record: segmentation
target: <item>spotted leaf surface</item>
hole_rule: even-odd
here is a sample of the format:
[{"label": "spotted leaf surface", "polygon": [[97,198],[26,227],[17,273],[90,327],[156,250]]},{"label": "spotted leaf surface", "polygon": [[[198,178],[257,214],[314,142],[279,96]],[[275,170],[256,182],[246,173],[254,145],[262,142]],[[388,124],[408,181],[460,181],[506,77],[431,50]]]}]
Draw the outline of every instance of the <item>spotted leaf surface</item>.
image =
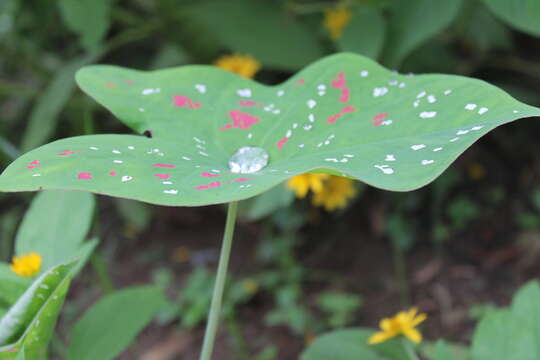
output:
[{"label": "spotted leaf surface", "polygon": [[[520,103],[501,90],[482,81],[457,76],[437,75],[403,75],[391,72],[366,58],[351,54],[339,54],[322,59],[278,86],[265,86],[213,67],[192,66],[149,72],[143,72],[110,66],[90,66],[78,72],[77,80],[81,88],[105,106],[122,121],[141,135],[99,135],[68,138],[51,143],[25,154],[8,167],[0,177],[0,191],[29,191],[43,189],[75,189],[135,199],[157,204],[191,206],[228,202],[254,196],[297,174],[313,171],[331,171],[349,176],[379,188],[398,191],[412,190],[431,182],[477,139],[499,125],[524,117],[540,116],[540,109]],[[229,165],[231,157],[244,147],[263,149],[266,165],[256,167]],[[243,168],[260,170],[242,174]]]}]

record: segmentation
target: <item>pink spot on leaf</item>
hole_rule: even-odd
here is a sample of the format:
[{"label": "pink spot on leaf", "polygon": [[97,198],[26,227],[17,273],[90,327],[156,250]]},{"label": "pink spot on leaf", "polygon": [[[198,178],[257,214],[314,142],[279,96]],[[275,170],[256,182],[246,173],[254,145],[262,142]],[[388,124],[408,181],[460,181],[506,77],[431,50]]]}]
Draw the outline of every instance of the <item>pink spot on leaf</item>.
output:
[{"label": "pink spot on leaf", "polygon": [[206,185],[200,185],[195,187],[196,190],[203,190],[212,188],[216,188],[222,185],[221,184],[219,181],[216,181]]},{"label": "pink spot on leaf", "polygon": [[380,113],[373,116],[373,120],[372,124],[375,126],[381,126],[384,121],[384,119],[390,114],[386,113]]},{"label": "pink spot on leaf", "polygon": [[282,149],[285,143],[287,142],[289,138],[287,137],[283,137],[282,140],[281,138],[277,144],[277,147],[280,149]]},{"label": "pink spot on leaf", "polygon": [[237,110],[233,110],[228,113],[233,122],[232,124],[227,124],[220,128],[220,130],[227,130],[233,128],[239,128],[243,130],[247,130],[253,125],[259,122],[260,118],[247,113],[241,112]]},{"label": "pink spot on leaf", "polygon": [[305,80],[302,78],[301,78],[297,80],[293,85],[297,86],[301,85],[305,83]]},{"label": "pink spot on leaf", "polygon": [[61,153],[57,154],[59,156],[66,156],[68,155],[75,154],[75,152],[70,150],[65,150]]},{"label": "pink spot on leaf", "polygon": [[249,107],[257,106],[260,107],[264,106],[264,105],[251,100],[240,100],[240,106]]},{"label": "pink spot on leaf", "polygon": [[357,110],[352,106],[347,106],[343,108],[342,109],[342,110],[338,113],[329,117],[327,120],[327,122],[331,124],[334,123],[345,114],[347,113],[351,113]]},{"label": "pink spot on leaf", "polygon": [[83,180],[88,180],[92,179],[92,176],[90,172],[80,172],[77,176],[78,179]]},{"label": "pink spot on leaf", "polygon": [[106,87],[111,88],[116,88],[116,85],[110,82],[108,82],[104,85],[106,85]]},{"label": "pink spot on leaf", "polygon": [[253,178],[241,177],[243,178],[238,178],[233,181],[237,182],[243,182],[251,180]]},{"label": "pink spot on leaf", "polygon": [[347,86],[344,73],[340,72],[337,76],[337,77],[333,79],[331,83],[332,87],[336,88],[337,89],[341,89],[341,95],[339,101],[343,103],[348,102],[349,100],[350,90]]},{"label": "pink spot on leaf", "polygon": [[176,168],[176,165],[169,164],[157,163],[155,164],[151,165],[154,167],[173,168]]},{"label": "pink spot on leaf", "polygon": [[31,162],[29,166],[27,166],[28,169],[32,169],[37,167],[41,167],[43,165],[38,161],[40,160],[35,160]]},{"label": "pink spot on leaf", "polygon": [[183,95],[173,95],[173,99],[174,101],[173,105],[177,107],[186,107],[190,109],[196,109],[200,107],[202,105],[199,103],[197,103],[188,97]]},{"label": "pink spot on leaf", "polygon": [[116,176],[117,174],[117,172],[115,171],[110,171],[112,172],[107,173],[112,176]]},{"label": "pink spot on leaf", "polygon": [[216,174],[215,174],[207,172],[203,172],[202,171],[201,176],[206,177],[217,177],[220,175]]},{"label": "pink spot on leaf", "polygon": [[153,176],[164,180],[167,179],[171,178],[170,177],[170,175],[168,174],[154,174]]}]

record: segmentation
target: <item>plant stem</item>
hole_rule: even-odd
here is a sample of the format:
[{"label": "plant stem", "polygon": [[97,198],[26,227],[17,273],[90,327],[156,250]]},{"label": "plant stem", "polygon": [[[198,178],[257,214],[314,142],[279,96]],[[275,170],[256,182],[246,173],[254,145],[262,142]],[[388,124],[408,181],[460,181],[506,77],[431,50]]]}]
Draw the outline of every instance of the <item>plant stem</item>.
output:
[{"label": "plant stem", "polygon": [[410,360],[420,360],[420,359],[411,345],[405,338],[402,338],[402,344],[406,352],[409,359]]},{"label": "plant stem", "polygon": [[406,264],[405,260],[404,251],[395,241],[391,241],[392,244],[394,269],[396,276],[396,280],[398,285],[400,297],[400,302],[402,307],[409,307],[411,300],[410,290],[408,281],[407,276]]},{"label": "plant stem", "polygon": [[222,246],[219,261],[212,299],[208,320],[201,353],[200,360],[210,360],[212,355],[216,335],[219,323],[219,319],[221,311],[222,301],[232,242],[237,211],[238,202],[231,202],[228,207],[226,223]]}]

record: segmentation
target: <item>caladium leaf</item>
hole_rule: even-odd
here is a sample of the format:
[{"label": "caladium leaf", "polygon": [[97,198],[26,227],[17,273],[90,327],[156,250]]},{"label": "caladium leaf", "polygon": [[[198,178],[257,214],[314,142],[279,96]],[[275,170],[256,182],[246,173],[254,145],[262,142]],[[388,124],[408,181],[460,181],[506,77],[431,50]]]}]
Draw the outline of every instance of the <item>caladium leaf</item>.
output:
[{"label": "caladium leaf", "polygon": [[[229,202],[254,196],[297,174],[313,171],[331,171],[349,176],[383,189],[399,191],[413,190],[432,181],[477,139],[499,125],[524,117],[540,116],[540,109],[520,103],[501,90],[482,81],[458,76],[440,75],[403,75],[391,72],[366,58],[351,54],[338,54],[318,61],[279,86],[265,86],[213,67],[192,66],[149,72],[143,72],[111,66],[92,66],[82,69],[76,77],[81,88],[109,109],[128,126],[151,137],[131,135],[97,135],[68,138],[51,143],[23,155],[7,168],[0,177],[0,191],[29,191],[43,189],[72,189],[89,191],[165,205],[190,206]],[[231,166],[230,159],[242,147],[256,147],[251,159],[244,155]]]}]

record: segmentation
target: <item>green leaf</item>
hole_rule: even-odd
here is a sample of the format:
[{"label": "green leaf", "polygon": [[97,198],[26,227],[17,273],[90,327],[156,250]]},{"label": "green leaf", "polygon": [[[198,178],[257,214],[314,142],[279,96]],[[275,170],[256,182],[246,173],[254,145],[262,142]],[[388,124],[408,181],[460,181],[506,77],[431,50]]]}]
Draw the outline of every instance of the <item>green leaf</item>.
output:
[{"label": "green leaf", "polygon": [[351,20],[344,29],[341,37],[336,41],[339,51],[348,51],[357,53],[368,57],[374,59],[378,58],[382,50],[384,42],[386,30],[386,25],[383,17],[379,9],[367,6],[359,6],[353,10]]},{"label": "green leaf", "polygon": [[443,1],[421,0],[397,0],[392,3],[390,18],[388,22],[389,26],[388,37],[383,58],[388,66],[397,67],[409,53],[424,42],[438,33],[450,24],[457,15],[462,4],[462,0],[447,0]]},{"label": "green leaf", "polygon": [[98,47],[106,33],[110,25],[110,20],[111,0],[60,0],[58,3],[63,20],[69,29],[79,35],[82,46],[89,51],[93,51]]},{"label": "green leaf", "polygon": [[[495,127],[520,118],[540,115],[540,109],[520,103],[501,90],[482,81],[457,76],[439,75],[406,76],[390,72],[368,59],[352,54],[341,54],[324,58],[279,86],[264,86],[213,67],[191,66],[145,73],[111,66],[90,66],[79,72],[77,79],[82,88],[107,107],[130,127],[140,132],[150,130],[153,138],[131,135],[97,135],[68,138],[54,142],[23,155],[8,167],[0,177],[0,191],[31,191],[41,189],[75,189],[134,199],[162,205],[193,206],[221,203],[248,198],[259,194],[297,174],[330,169],[386,190],[403,191],[414,190],[432,181],[475,141]],[[268,166],[257,172],[245,174],[230,172],[228,161],[243,146],[262,147],[269,155]]]},{"label": "green leaf", "polygon": [[71,343],[68,350],[68,359],[79,360],[92,360],[97,359],[104,360],[113,359],[123,351],[143,328],[147,326],[159,309],[166,301],[162,292],[158,287],[148,286],[125,288],[102,298],[89,309],[85,313],[74,326],[71,335]]},{"label": "green leaf", "polygon": [[378,345],[367,345],[368,338],[374,333],[370,330],[359,328],[352,328],[350,329],[336,330],[318,337],[301,355],[301,360],[356,360],[360,359],[365,360],[407,360],[408,358],[399,341],[390,340]]},{"label": "green leaf", "polygon": [[500,18],[511,26],[517,29],[535,36],[540,36],[540,2],[536,0],[483,0],[484,4]]},{"label": "green leaf", "polygon": [[[95,203],[94,196],[88,193],[73,191],[45,191],[37,194],[23,220],[16,238],[16,254],[20,255],[35,252],[42,256],[42,269],[46,270],[59,264],[74,260],[80,256],[81,247],[91,225]],[[81,260],[81,265],[85,263]]]},{"label": "green leaf", "polygon": [[75,262],[57,266],[38,277],[19,299],[0,320],[0,346],[0,359],[9,359],[24,347],[26,357],[30,359],[41,359],[45,356],[48,342],[54,330],[55,325],[72,277],[72,272]]},{"label": "green leaf", "polygon": [[472,360],[531,360],[540,358],[540,315],[540,286],[538,281],[532,281],[524,286],[515,296],[510,309],[492,311],[482,318],[474,334],[472,346]]},{"label": "green leaf", "polygon": [[79,68],[92,62],[98,57],[96,54],[89,54],[72,60],[66,63],[57,73],[37,100],[31,112],[29,122],[23,136],[22,141],[21,148],[26,151],[42,144],[48,140],[55,129],[59,119],[59,114],[75,89],[74,75]]},{"label": "green leaf", "polygon": [[195,20],[210,30],[219,42],[234,52],[249,54],[253,56],[265,66],[281,69],[294,70],[302,67],[324,55],[323,48],[314,35],[296,19],[282,10],[280,5],[274,2],[263,0],[214,0],[201,2],[195,5],[188,6],[182,10],[193,20]]}]

